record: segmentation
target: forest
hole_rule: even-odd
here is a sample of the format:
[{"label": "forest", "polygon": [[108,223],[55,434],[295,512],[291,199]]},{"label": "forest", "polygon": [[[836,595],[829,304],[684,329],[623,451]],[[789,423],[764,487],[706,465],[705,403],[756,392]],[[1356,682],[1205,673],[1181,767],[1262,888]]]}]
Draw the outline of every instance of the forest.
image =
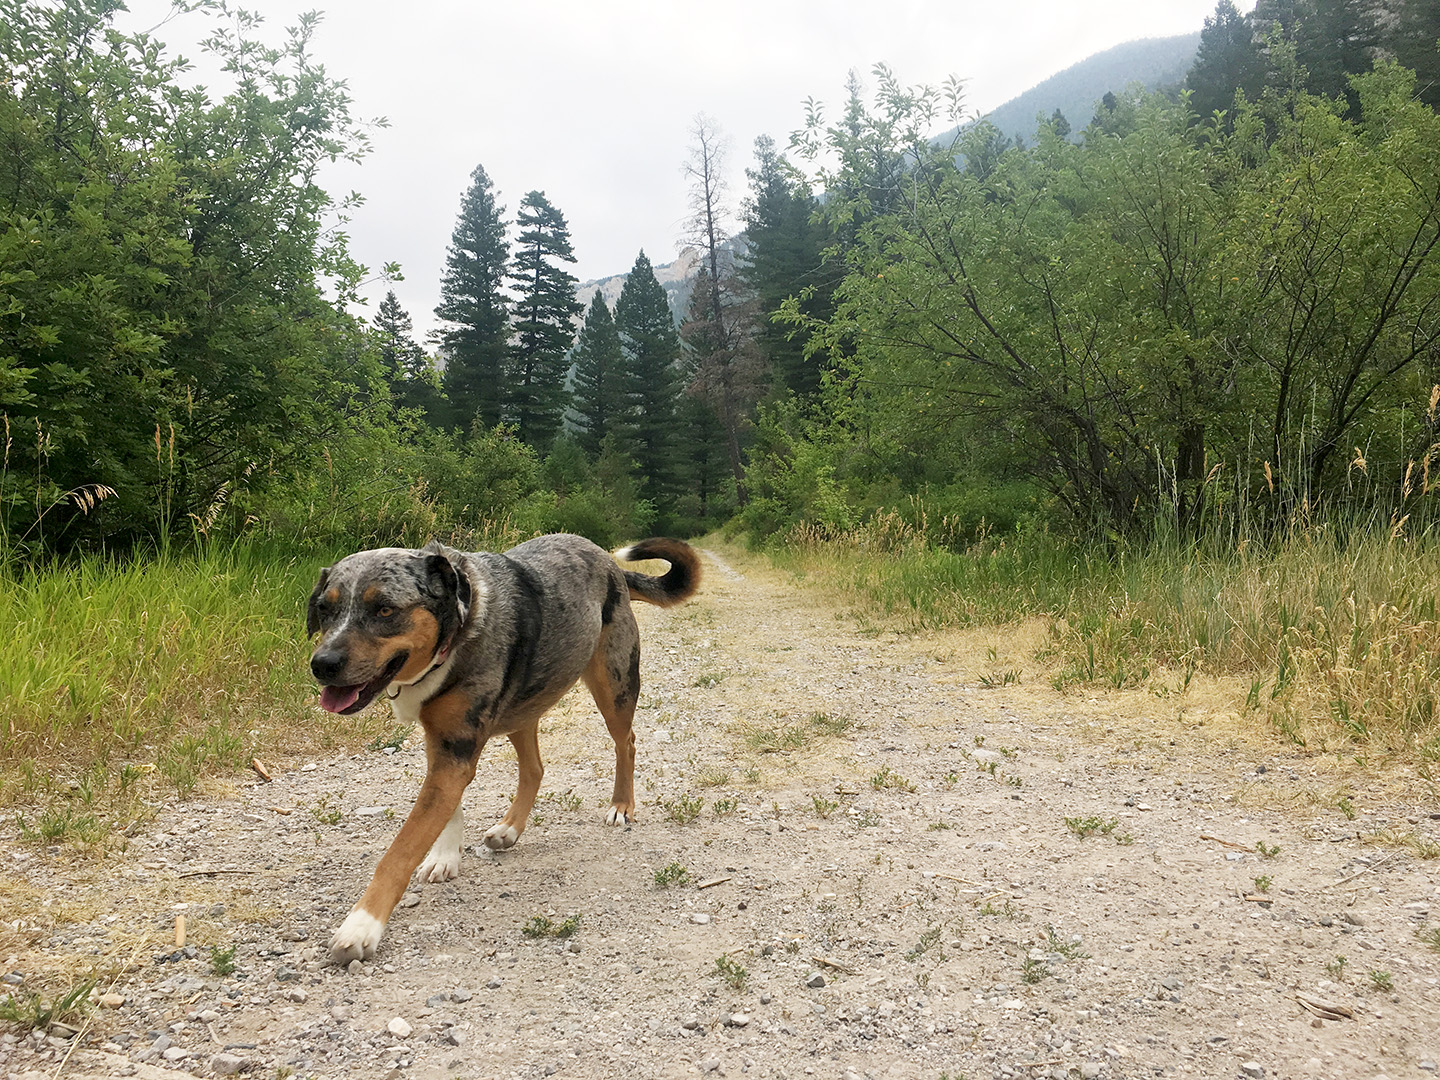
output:
[{"label": "forest", "polygon": [[[344,226],[354,202],[320,186],[327,162],[364,159],[371,141],[344,84],[310,57],[319,17],[305,17],[277,44],[253,15],[216,17],[206,44],[234,83],[222,96],[195,88],[158,39],[115,31],[116,0],[0,1],[0,131],[8,163],[0,173],[0,559],[15,637],[9,751],[25,757],[45,729],[87,724],[109,679],[132,680],[145,654],[84,677],[54,647],[53,572],[93,599],[105,582],[141,575],[183,550],[221,561],[229,600],[253,602],[245,574],[288,566],[259,601],[268,627],[293,617],[317,560],[354,546],[417,545],[436,535],[473,548],[569,530],[610,546],[645,534],[725,535],[777,553],[847,548],[871,604],[921,626],[1042,614],[1056,619],[1068,679],[1132,685],[1157,663],[1255,673],[1284,729],[1302,739],[1290,692],[1301,644],[1340,641],[1345,612],[1380,611],[1350,647],[1403,641],[1405,658],[1371,672],[1378,691],[1339,688],[1315,707],[1364,733],[1368,714],[1395,709],[1402,740],[1439,748],[1433,686],[1432,543],[1440,446],[1440,9],[1419,0],[1261,0],[1248,15],[1219,0],[1184,85],[1152,92],[1116,85],[1080,131],[1057,109],[1029,145],[970,115],[961,82],[913,87],[885,65],[849,79],[837,104],[807,100],[801,129],[756,140],[743,198],[728,206],[719,123],[697,118],[683,166],[692,206],[684,238],[701,256],[684,311],[673,311],[642,250],[616,302],[579,303],[569,223],[538,187],[508,210],[479,162],[457,212],[435,314],[441,329],[422,342],[392,291],[368,320],[359,300],[380,278],[351,257]],[[173,709],[158,690],[126,711],[127,740],[169,725],[225,742],[224,708]],[[1315,578],[1322,592],[1293,598],[1259,585],[1253,621],[1222,600],[1231,572],[1252,581]],[[260,637],[218,656],[206,677],[219,686],[267,651]],[[1157,568],[1144,585],[1122,575],[1149,557]],[[76,650],[94,646],[96,631],[79,626]]]}]

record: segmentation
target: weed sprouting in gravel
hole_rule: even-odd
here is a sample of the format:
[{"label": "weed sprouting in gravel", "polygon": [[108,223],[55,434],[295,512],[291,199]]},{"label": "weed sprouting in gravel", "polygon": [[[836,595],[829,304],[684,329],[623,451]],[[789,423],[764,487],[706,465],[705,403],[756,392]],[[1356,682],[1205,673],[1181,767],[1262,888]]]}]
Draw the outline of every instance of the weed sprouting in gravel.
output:
[{"label": "weed sprouting in gravel", "polygon": [[817,816],[823,819],[827,819],[835,810],[839,808],[839,803],[820,795],[812,795],[812,806],[814,811]]},{"label": "weed sprouting in gravel", "polygon": [[1041,981],[1049,972],[1048,967],[1044,961],[1028,957],[1022,963],[1021,978],[1024,983],[1033,985]]},{"label": "weed sprouting in gravel", "polygon": [[210,947],[210,969],[213,974],[220,976],[227,976],[234,973],[236,969],[235,957],[237,948],[233,944],[227,947],[215,946]]},{"label": "weed sprouting in gravel", "polygon": [[661,800],[658,804],[665,812],[667,819],[678,824],[687,824],[693,821],[699,816],[704,804],[704,798],[685,794],[675,799]]},{"label": "weed sprouting in gravel", "polygon": [[686,883],[691,879],[690,871],[683,865],[677,862],[672,862],[655,871],[653,876],[655,884],[660,888],[665,888]]},{"label": "weed sprouting in gravel", "polygon": [[1257,892],[1263,894],[1268,893],[1273,883],[1273,878],[1269,875],[1260,875],[1253,878],[1253,883]]},{"label": "weed sprouting in gravel", "polygon": [[737,991],[744,988],[749,974],[748,970],[737,961],[727,955],[723,954],[716,959],[714,972],[723,978],[727,984]]},{"label": "weed sprouting in gravel", "polygon": [[1109,835],[1118,825],[1118,819],[1113,818],[1106,820],[1094,816],[1084,817],[1065,817],[1064,822],[1067,828],[1078,837],[1083,839],[1097,832],[1103,835]]},{"label": "weed sprouting in gravel", "polygon": [[891,789],[914,793],[917,789],[913,783],[900,774],[896,773],[887,766],[883,766],[870,777],[870,785],[876,790]]},{"label": "weed sprouting in gravel", "polygon": [[1390,972],[1378,969],[1374,969],[1369,972],[1369,978],[1373,986],[1379,991],[1386,992],[1393,990],[1393,978]]},{"label": "weed sprouting in gravel", "polygon": [[[905,961],[913,963],[929,950],[939,944],[942,936],[942,930],[938,927],[932,927],[923,933],[914,947],[904,954]],[[944,959],[942,952],[940,959]]]},{"label": "weed sprouting in gravel", "polygon": [[1090,959],[1090,954],[1084,952],[1080,942],[1075,940],[1065,940],[1060,938],[1053,925],[1046,924],[1046,947],[1048,951],[1059,954],[1068,960]]},{"label": "weed sprouting in gravel", "polygon": [[1280,852],[1281,848],[1277,845],[1267,845],[1264,841],[1260,841],[1256,845],[1255,851],[1264,859],[1272,859]]},{"label": "weed sprouting in gravel", "polygon": [[568,916],[558,923],[543,915],[536,915],[520,928],[524,936],[531,938],[567,938],[573,936],[579,928],[580,920],[578,915]]},{"label": "weed sprouting in gravel", "polygon": [[1417,929],[1414,936],[1434,951],[1440,954],[1440,927],[1430,927],[1432,928]]},{"label": "weed sprouting in gravel", "polygon": [[96,984],[95,978],[78,983],[55,997],[47,999],[38,993],[29,991],[10,994],[0,1002],[0,1019],[26,1028],[44,1030],[53,1023],[72,1021],[84,1016],[92,1008],[90,996]]},{"label": "weed sprouting in gravel", "polygon": [[714,817],[719,818],[730,816],[738,810],[738,800],[734,798],[716,799],[712,804],[712,813]]},{"label": "weed sprouting in gravel", "polygon": [[1332,978],[1338,981],[1343,980],[1349,962],[1346,956],[1342,955],[1338,955],[1326,963],[1325,969]]}]

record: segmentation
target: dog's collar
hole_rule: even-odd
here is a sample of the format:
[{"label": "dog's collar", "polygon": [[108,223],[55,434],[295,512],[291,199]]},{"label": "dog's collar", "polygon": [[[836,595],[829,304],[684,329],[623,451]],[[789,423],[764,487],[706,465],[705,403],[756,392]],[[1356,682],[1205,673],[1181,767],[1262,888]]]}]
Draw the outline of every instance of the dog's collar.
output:
[{"label": "dog's collar", "polygon": [[394,701],[405,688],[417,686],[444,664],[450,652],[453,640],[437,650],[431,665],[417,678],[408,683],[403,684],[393,683],[386,690],[387,698]]}]

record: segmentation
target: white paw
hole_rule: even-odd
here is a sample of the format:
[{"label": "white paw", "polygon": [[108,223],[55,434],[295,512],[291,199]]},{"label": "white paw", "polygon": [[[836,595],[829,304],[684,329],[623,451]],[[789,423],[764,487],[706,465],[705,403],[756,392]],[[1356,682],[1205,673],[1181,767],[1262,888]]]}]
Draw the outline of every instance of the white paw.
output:
[{"label": "white paw", "polygon": [[607,825],[615,826],[632,824],[635,819],[633,809],[625,809],[617,805],[612,804],[607,811],[605,819]]},{"label": "white paw", "polygon": [[489,829],[484,835],[484,842],[489,849],[496,850],[505,850],[513,847],[518,839],[519,831],[512,825],[508,825],[502,821]]},{"label": "white paw", "polygon": [[422,882],[435,883],[447,881],[458,877],[460,870],[463,834],[463,814],[458,807],[455,813],[442,831],[419,868],[418,879]]},{"label": "white paw", "polygon": [[385,924],[363,909],[357,908],[351,911],[333,937],[330,948],[330,956],[333,962],[342,965],[357,959],[368,959],[374,955],[384,932]]}]

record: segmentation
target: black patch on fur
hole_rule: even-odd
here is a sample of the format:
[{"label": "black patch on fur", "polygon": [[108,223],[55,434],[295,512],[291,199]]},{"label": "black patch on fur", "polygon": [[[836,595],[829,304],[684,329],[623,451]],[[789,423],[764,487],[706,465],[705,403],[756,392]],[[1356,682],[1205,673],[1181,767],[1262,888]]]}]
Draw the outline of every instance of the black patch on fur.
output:
[{"label": "black patch on fur", "polygon": [[317,583],[308,601],[306,623],[307,637],[313,636],[320,628],[320,621],[318,609],[319,600],[327,583],[330,567],[326,567],[321,569]]},{"label": "black patch on fur", "polygon": [[543,628],[542,606],[545,589],[539,578],[528,569],[503,555],[503,561],[514,576],[515,589],[514,598],[514,634],[506,663],[505,671],[497,703],[523,700],[544,685],[545,679],[536,669]]},{"label": "black patch on fur", "polygon": [[601,610],[602,622],[602,627],[610,624],[613,618],[615,608],[622,598],[621,589],[613,574],[608,576],[607,583],[607,593]]},{"label": "black patch on fur", "polygon": [[475,755],[476,742],[474,738],[451,738],[442,740],[441,749],[446,753],[459,760],[468,762]]},{"label": "black patch on fur", "polygon": [[488,696],[482,696],[471,704],[466,714],[465,719],[466,724],[473,729],[478,729],[485,714],[491,711],[492,705],[492,699]]},{"label": "black patch on fur", "polygon": [[638,643],[633,648],[630,658],[629,669],[623,681],[617,680],[618,684],[615,690],[614,698],[617,709],[624,710],[637,701],[640,684],[640,651]]}]

